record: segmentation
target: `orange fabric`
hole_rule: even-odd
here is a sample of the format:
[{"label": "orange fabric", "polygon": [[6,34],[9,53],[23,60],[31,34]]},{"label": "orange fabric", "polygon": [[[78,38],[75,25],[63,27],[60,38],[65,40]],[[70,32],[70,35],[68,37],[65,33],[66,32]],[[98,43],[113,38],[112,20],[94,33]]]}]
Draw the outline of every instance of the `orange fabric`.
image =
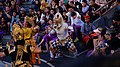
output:
[{"label": "orange fabric", "polygon": [[39,54],[37,54],[38,62],[38,64],[41,64],[40,58]]},{"label": "orange fabric", "polygon": [[49,47],[49,48],[54,55],[56,51],[56,50],[51,47]]},{"label": "orange fabric", "polygon": [[89,37],[94,38],[92,37],[96,36],[96,33],[94,33],[89,35],[91,36]]},{"label": "orange fabric", "polygon": [[90,16],[84,16],[84,18],[86,18],[90,19]]},{"label": "orange fabric", "polygon": [[34,64],[36,63],[35,53],[32,53],[31,59],[31,63]]}]

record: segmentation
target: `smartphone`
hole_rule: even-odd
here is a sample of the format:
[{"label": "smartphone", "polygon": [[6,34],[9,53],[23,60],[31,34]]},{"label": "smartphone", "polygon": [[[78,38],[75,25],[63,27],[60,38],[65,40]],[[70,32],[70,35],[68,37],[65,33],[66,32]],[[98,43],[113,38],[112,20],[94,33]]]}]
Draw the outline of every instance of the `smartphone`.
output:
[{"label": "smartphone", "polygon": [[102,46],[104,45],[100,44],[100,48],[104,47]]},{"label": "smartphone", "polygon": [[106,47],[110,47],[109,46],[106,42],[105,45]]},{"label": "smartphone", "polygon": [[94,36],[93,39],[98,39],[98,36]]}]

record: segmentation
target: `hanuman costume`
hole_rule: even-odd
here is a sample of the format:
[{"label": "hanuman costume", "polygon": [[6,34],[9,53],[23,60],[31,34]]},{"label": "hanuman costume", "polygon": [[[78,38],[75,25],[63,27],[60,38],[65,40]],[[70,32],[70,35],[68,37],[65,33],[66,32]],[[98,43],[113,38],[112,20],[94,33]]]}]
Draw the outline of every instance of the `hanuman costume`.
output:
[{"label": "hanuman costume", "polygon": [[53,27],[56,32],[57,36],[57,39],[56,39],[52,41],[50,41],[50,49],[49,47],[50,51],[50,58],[51,56],[50,62],[52,59],[53,58],[54,58],[57,51],[60,52],[57,50],[61,50],[62,47],[66,47],[69,51],[74,51],[72,52],[76,51],[76,49],[73,43],[71,38],[69,36],[68,31],[68,27],[67,23],[64,22],[61,14],[60,13],[56,13],[53,19],[54,20],[54,24]]}]

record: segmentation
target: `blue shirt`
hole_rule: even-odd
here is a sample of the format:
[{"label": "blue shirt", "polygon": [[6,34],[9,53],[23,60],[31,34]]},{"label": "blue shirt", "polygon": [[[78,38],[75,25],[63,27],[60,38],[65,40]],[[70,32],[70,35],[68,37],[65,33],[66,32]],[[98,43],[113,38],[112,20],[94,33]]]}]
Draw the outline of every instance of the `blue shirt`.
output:
[{"label": "blue shirt", "polygon": [[95,29],[95,26],[91,23],[87,24],[89,23],[85,23],[84,26],[84,32],[85,34],[89,34],[91,32]]}]

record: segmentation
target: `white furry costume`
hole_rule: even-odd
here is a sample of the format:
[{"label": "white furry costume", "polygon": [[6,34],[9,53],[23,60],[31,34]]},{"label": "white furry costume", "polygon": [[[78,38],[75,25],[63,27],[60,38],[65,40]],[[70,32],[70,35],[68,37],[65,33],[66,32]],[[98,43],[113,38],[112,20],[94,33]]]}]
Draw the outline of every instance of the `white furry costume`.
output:
[{"label": "white furry costume", "polygon": [[67,36],[68,38],[68,24],[63,21],[63,18],[61,14],[60,13],[56,13],[54,17],[55,18],[53,18],[55,23],[54,24],[55,27],[54,27],[57,34],[58,39],[62,40],[66,39]]}]

